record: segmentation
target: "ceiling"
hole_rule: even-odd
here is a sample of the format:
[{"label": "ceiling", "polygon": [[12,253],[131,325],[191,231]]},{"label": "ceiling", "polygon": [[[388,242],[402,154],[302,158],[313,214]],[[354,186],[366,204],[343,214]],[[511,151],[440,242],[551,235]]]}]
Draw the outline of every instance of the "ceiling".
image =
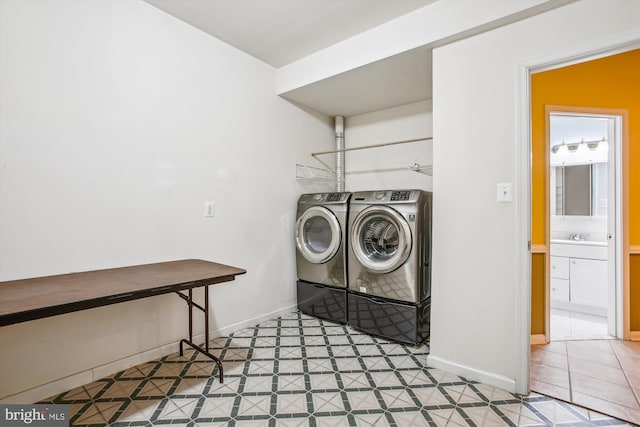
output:
[{"label": "ceiling", "polygon": [[281,95],[286,99],[312,108],[329,116],[352,116],[416,102],[432,99],[432,46],[423,46],[366,65],[296,89]]},{"label": "ceiling", "polygon": [[277,68],[290,63],[429,4],[436,0],[221,0],[144,0],[149,3],[189,24]]},{"label": "ceiling", "polygon": [[[422,8],[437,5],[440,0],[143,0],[157,8],[278,69]],[[431,42],[419,47],[296,88],[279,94],[285,99],[310,108],[329,116],[353,116],[420,101],[432,99],[432,50],[438,43]],[[481,12],[476,26],[454,32],[436,42],[450,42],[501,26],[571,2],[576,0],[529,0],[521,2],[489,2],[494,8],[511,10],[511,12],[489,18]],[[462,2],[450,1],[446,5],[454,14],[468,11]],[[430,23],[437,26],[442,16],[436,12]],[[475,10],[485,12],[479,1],[474,3]]]}]

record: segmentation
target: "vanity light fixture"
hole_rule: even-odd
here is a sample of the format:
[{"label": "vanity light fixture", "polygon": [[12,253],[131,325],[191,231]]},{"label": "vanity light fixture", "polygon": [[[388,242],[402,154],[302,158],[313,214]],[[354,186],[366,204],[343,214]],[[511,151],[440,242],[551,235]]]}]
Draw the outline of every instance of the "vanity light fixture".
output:
[{"label": "vanity light fixture", "polygon": [[596,150],[599,146],[601,141],[602,142],[606,142],[604,135],[601,140],[587,141],[586,143],[589,150]]},{"label": "vanity light fixture", "polygon": [[577,151],[579,146],[581,143],[580,141],[579,143],[575,143],[567,144],[567,147],[568,151],[572,153]]},{"label": "vanity light fixture", "polygon": [[563,142],[560,144],[555,145],[551,147],[551,151],[555,154],[564,146],[566,145],[563,139]]},{"label": "vanity light fixture", "polygon": [[562,147],[566,146],[567,150],[571,153],[575,153],[578,149],[581,144],[583,144],[587,146],[589,150],[593,151],[597,149],[601,143],[607,142],[603,135],[601,140],[584,141],[582,138],[580,142],[577,142],[566,144],[564,139],[561,144],[552,145],[551,149],[552,153],[556,154]]}]

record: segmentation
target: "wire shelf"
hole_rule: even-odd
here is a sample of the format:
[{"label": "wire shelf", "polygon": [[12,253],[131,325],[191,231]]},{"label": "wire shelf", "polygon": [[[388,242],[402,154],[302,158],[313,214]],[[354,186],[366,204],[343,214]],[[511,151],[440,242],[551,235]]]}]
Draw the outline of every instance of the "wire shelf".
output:
[{"label": "wire shelf", "polygon": [[415,165],[409,166],[410,170],[424,174],[429,176],[433,176],[433,166],[429,165],[420,165],[417,163],[413,164]]},{"label": "wire shelf", "polygon": [[324,169],[308,166],[300,164],[296,164],[296,180],[300,182],[312,184],[332,184],[336,182],[337,178],[335,172]]}]

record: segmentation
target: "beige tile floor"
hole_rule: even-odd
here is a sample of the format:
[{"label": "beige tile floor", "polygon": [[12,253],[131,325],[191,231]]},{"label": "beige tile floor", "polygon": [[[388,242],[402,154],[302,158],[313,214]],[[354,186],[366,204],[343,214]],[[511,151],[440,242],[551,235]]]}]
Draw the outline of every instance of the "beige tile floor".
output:
[{"label": "beige tile floor", "polygon": [[536,392],[569,402],[619,418],[640,425],[640,342],[633,342],[618,340],[583,340],[579,341],[553,341],[549,344],[531,346],[531,389]]}]

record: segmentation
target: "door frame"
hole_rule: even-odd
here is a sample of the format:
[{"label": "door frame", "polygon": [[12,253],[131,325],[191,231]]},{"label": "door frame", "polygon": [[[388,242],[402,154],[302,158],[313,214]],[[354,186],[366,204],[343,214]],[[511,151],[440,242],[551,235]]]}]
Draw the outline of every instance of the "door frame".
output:
[{"label": "door frame", "polygon": [[[616,338],[621,333],[623,339],[628,339],[630,332],[630,289],[628,265],[628,215],[626,209],[628,205],[628,154],[628,119],[628,110],[575,106],[545,105],[545,177],[550,177],[550,115],[556,113],[562,113],[590,116],[600,116],[608,118],[616,118],[616,122],[621,121],[620,134],[613,142],[614,161],[613,166],[615,174],[615,202],[609,209],[609,215],[614,210],[614,230],[606,232],[614,234],[613,242],[615,255],[614,260],[614,283],[616,296],[615,303],[615,330]],[[550,329],[551,325],[550,306],[550,205],[550,187],[548,182],[545,186],[545,271],[545,342],[549,343],[551,339]],[[611,275],[608,271],[608,279],[611,280]],[[612,251],[608,248],[608,257]],[[622,304],[617,303],[622,298]],[[619,307],[623,313],[618,312]],[[620,325],[618,319],[622,320]]]},{"label": "door frame", "polygon": [[[515,380],[515,391],[526,396],[530,391],[530,376],[531,314],[531,256],[532,252],[531,229],[531,97],[531,74],[617,54],[640,48],[640,38],[637,31],[625,31],[612,36],[579,44],[570,49],[560,49],[545,57],[525,58],[516,65],[516,142],[516,175],[517,200],[516,241],[518,284],[516,292],[517,320],[517,362]],[[628,269],[628,239],[622,243],[625,247],[624,257],[625,269]],[[623,153],[623,174],[628,174],[628,155]],[[628,185],[623,190],[623,204],[628,207]],[[628,228],[628,215],[623,214],[623,227]]]}]

